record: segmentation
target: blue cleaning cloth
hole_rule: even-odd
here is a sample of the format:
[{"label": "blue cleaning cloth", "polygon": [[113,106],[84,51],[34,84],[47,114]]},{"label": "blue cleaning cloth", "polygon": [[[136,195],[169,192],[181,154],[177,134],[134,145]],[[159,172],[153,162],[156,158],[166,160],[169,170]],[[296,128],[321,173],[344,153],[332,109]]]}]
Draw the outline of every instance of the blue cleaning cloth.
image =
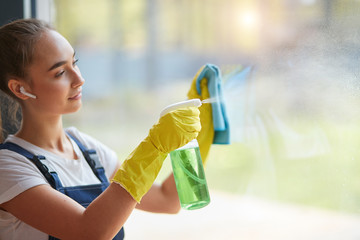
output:
[{"label": "blue cleaning cloth", "polygon": [[208,81],[208,88],[211,99],[216,100],[212,102],[212,113],[214,129],[215,133],[213,143],[216,144],[230,144],[230,131],[228,118],[227,116],[223,93],[222,79],[220,71],[218,67],[212,64],[206,64],[201,73],[197,76],[196,82],[197,92],[201,95],[200,81],[205,77]]}]

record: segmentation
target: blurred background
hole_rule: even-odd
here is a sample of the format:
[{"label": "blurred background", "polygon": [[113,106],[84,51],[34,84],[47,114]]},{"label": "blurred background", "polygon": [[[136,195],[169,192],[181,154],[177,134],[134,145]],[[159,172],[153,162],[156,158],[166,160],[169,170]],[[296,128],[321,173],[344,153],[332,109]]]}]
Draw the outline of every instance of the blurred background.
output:
[{"label": "blurred background", "polygon": [[[236,239],[360,239],[360,7],[360,0],[134,0],[130,1],[112,0],[36,0],[37,17],[48,20],[67,38],[76,50],[79,66],[85,79],[82,111],[65,117],[66,126],[75,126],[100,140],[115,150],[122,161],[137,146],[157,119],[162,108],[172,103],[184,100],[194,75],[201,66],[207,63],[215,64],[221,69],[225,96],[231,131],[231,145],[213,145],[206,168],[206,175],[212,200],[210,205],[200,210],[182,212],[174,216],[151,214],[135,211],[125,226],[127,239]],[[168,159],[157,181],[161,182],[172,170]]]}]

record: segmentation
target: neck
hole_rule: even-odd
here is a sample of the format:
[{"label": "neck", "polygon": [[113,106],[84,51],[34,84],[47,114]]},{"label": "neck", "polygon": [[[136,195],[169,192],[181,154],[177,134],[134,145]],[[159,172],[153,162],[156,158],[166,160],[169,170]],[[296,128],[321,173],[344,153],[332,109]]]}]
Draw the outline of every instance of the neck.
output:
[{"label": "neck", "polygon": [[63,130],[62,117],[61,115],[53,116],[43,116],[45,115],[39,117],[32,115],[23,112],[23,118],[22,125],[16,136],[44,149],[54,152],[64,152],[67,146],[69,146],[69,142]]}]

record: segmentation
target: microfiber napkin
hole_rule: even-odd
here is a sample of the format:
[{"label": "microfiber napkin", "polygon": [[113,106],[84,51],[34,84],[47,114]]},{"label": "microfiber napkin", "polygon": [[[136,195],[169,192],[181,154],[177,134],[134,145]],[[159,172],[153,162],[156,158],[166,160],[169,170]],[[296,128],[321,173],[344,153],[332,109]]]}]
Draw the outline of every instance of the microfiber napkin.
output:
[{"label": "microfiber napkin", "polygon": [[223,95],[223,90],[221,73],[218,67],[212,64],[206,64],[202,71],[198,76],[196,80],[196,85],[199,95],[201,95],[200,81],[205,77],[208,81],[208,87],[210,98],[215,101],[211,101],[214,130],[215,131],[213,143],[216,144],[230,144],[230,134],[229,123],[226,111],[225,103]]}]

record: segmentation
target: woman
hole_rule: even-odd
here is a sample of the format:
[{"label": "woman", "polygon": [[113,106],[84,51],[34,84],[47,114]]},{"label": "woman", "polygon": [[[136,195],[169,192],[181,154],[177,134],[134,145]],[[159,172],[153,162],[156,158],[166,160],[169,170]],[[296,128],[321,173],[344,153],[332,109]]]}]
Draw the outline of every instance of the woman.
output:
[{"label": "woman", "polygon": [[[17,133],[6,138],[0,150],[0,239],[119,239],[123,238],[122,227],[134,208],[154,212],[177,213],[180,209],[173,176],[169,176],[160,186],[152,185],[168,153],[197,137],[201,128],[199,114],[199,109],[191,107],[177,110],[163,116],[150,130],[148,135],[121,165],[119,164],[114,152],[96,140],[74,128],[64,129],[61,115],[76,112],[81,106],[82,86],[84,82],[78,67],[74,49],[65,38],[42,21],[32,19],[15,21],[0,28],[0,89],[20,104],[22,112],[22,120],[20,128]],[[80,191],[86,198],[91,195],[89,202],[83,202],[71,193],[75,191],[75,195]],[[94,197],[86,191],[93,187],[100,192]],[[110,184],[105,177],[112,180]]]}]

